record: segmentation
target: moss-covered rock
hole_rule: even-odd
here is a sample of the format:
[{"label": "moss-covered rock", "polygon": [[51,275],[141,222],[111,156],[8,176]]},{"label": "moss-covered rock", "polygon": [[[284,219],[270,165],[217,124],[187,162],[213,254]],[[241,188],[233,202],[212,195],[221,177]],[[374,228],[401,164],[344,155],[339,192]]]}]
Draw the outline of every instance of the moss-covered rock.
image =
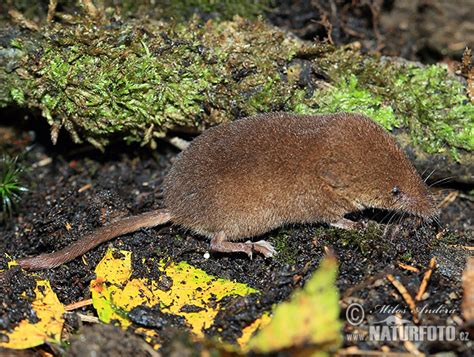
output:
[{"label": "moss-covered rock", "polygon": [[0,53],[0,75],[6,84],[0,91],[0,106],[15,103],[21,106],[40,109],[51,125],[53,141],[61,128],[65,128],[77,142],[85,139],[98,147],[104,147],[112,136],[122,137],[128,142],[156,145],[155,139],[164,136],[170,128],[184,127],[198,131],[206,127],[256,113],[280,110],[301,113],[319,113],[345,111],[366,113],[389,130],[409,133],[410,145],[430,154],[437,153],[472,166],[472,151],[474,147],[474,105],[467,100],[462,83],[450,75],[444,66],[423,67],[390,59],[363,54],[353,47],[335,48],[324,43],[308,44],[260,20],[246,20],[237,16],[231,21],[210,21],[203,23],[196,19],[187,22],[171,23],[148,21],[109,22],[102,26],[80,19],[70,25],[56,24],[43,28],[41,34],[10,32],[2,38]]},{"label": "moss-covered rock", "polygon": [[331,57],[319,58],[314,61],[317,69],[324,69],[335,86],[325,91],[320,101],[323,111],[361,111],[370,116],[389,130],[396,128],[408,128],[413,144],[420,146],[430,154],[448,151],[456,160],[460,160],[458,149],[470,151],[474,150],[474,103],[469,103],[464,86],[458,79],[448,73],[447,67],[443,65],[433,65],[424,67],[394,59],[381,58],[364,55],[357,51],[340,48]]},{"label": "moss-covered rock", "polygon": [[169,128],[180,126],[195,128],[230,120],[238,116],[253,114],[262,111],[286,109],[284,105],[295,93],[291,85],[283,82],[279,71],[294,54],[300,42],[287,39],[282,31],[277,31],[260,21],[252,22],[237,18],[234,22],[210,23],[202,25],[197,21],[174,25],[164,24],[115,23],[100,29],[85,23],[68,26],[56,25],[45,30],[44,37],[36,39],[36,50],[31,50],[30,41],[21,36],[11,39],[9,49],[25,50],[22,65],[22,82],[18,82],[18,70],[6,74],[8,86],[0,99],[2,105],[12,102],[30,107],[39,107],[51,125],[54,141],[61,126],[66,128],[78,142],[84,139],[102,148],[113,134],[119,134],[128,142],[137,141],[143,144],[154,143],[154,138],[163,136]]},{"label": "moss-covered rock", "polygon": [[[124,0],[120,1],[112,0],[91,1],[97,7],[99,12],[115,12],[118,10],[123,17],[149,17],[155,19],[174,19],[183,20],[191,18],[194,14],[204,17],[225,20],[237,15],[247,18],[255,18],[271,8],[276,3],[272,0],[178,0]],[[8,19],[7,9],[13,8],[24,14],[26,18],[46,21],[49,7],[51,1],[47,0],[29,1],[31,0],[10,0],[4,5],[0,4],[0,22]],[[72,14],[80,11],[84,9],[83,0],[61,0],[57,6],[62,13]]]}]

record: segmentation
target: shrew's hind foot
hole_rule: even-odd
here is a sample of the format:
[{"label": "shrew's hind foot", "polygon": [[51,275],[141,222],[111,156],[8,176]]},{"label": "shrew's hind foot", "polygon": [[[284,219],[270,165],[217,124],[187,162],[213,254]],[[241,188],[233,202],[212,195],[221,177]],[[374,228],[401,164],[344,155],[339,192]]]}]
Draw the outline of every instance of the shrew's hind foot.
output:
[{"label": "shrew's hind foot", "polygon": [[230,253],[243,252],[247,254],[251,259],[254,251],[259,253],[267,257],[271,257],[276,254],[276,250],[274,248],[271,244],[267,242],[262,240],[254,243],[255,242],[248,241],[244,243],[235,242],[231,242],[227,240],[224,232],[220,232],[212,238],[210,244],[210,250],[214,252]]},{"label": "shrew's hind foot", "polygon": [[264,240],[262,240],[255,242],[247,241],[246,244],[251,244],[254,251],[255,251],[263,255],[267,258],[272,257],[277,253],[276,249],[274,248],[272,244]]}]

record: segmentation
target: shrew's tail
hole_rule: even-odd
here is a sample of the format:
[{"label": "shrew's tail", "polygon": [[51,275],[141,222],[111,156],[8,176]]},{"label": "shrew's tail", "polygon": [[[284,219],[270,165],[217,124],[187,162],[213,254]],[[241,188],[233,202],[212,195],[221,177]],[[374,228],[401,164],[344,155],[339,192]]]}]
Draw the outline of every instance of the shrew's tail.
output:
[{"label": "shrew's tail", "polygon": [[25,258],[18,260],[18,264],[24,269],[29,270],[41,270],[56,267],[68,262],[82,255],[102,243],[124,234],[134,232],[142,228],[152,227],[166,223],[170,221],[171,217],[167,210],[161,209],[125,218],[116,222],[100,228],[74,242],[70,245],[56,252],[41,255],[33,257]]}]

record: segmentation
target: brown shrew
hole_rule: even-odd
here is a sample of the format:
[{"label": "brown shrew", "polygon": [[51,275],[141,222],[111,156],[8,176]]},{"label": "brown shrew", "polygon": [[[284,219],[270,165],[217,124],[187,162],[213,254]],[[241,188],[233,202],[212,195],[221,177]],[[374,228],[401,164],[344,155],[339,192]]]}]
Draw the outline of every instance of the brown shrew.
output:
[{"label": "brown shrew", "polygon": [[355,229],[358,223],[345,218],[346,214],[372,207],[403,212],[429,220],[438,213],[428,188],[402,150],[384,129],[364,115],[344,113],[324,115],[296,115],[281,113],[269,113],[243,119],[211,128],[195,139],[188,148],[179,154],[164,182],[164,204],[166,208],[126,218],[98,229],[59,251],[19,260],[19,265],[26,269],[37,270],[59,266],[83,254],[103,242],[124,234],[170,222],[210,238],[210,249],[217,252],[244,252],[250,255],[256,251],[268,257],[276,253],[274,249],[267,241],[244,241],[286,224],[322,222],[345,229]]}]

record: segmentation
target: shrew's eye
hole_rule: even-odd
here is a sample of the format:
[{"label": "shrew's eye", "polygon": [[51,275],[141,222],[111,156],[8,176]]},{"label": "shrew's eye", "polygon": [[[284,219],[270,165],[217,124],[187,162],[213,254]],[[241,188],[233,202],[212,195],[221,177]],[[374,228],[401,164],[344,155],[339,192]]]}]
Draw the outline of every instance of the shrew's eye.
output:
[{"label": "shrew's eye", "polygon": [[391,191],[393,195],[398,195],[400,192],[399,188],[396,186],[394,186]]}]

